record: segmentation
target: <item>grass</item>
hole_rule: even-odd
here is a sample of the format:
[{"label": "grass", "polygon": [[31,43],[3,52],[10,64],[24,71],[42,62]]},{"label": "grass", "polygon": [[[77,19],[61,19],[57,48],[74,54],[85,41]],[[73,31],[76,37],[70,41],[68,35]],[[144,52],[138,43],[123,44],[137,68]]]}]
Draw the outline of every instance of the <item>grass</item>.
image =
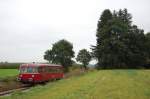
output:
[{"label": "grass", "polygon": [[0,69],[0,92],[3,91],[12,89],[20,87],[21,85],[16,79],[16,78],[18,74],[18,70],[16,69]]},{"label": "grass", "polygon": [[0,69],[0,78],[4,78],[8,77],[15,76],[18,74],[18,70],[16,69]]},{"label": "grass", "polygon": [[25,92],[16,92],[10,96],[2,97],[0,98],[9,99],[150,99],[150,70],[99,70],[101,71],[97,71],[89,72],[83,75],[81,75],[77,77],[73,77],[55,82],[50,83],[44,86],[37,86],[30,89],[29,91]]}]

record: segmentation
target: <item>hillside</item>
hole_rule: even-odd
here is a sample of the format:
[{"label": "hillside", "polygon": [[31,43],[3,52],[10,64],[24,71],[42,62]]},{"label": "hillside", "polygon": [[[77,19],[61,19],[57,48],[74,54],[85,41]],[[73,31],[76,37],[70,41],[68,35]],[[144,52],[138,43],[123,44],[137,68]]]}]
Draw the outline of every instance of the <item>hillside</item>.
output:
[{"label": "hillside", "polygon": [[11,96],[2,97],[5,99],[5,98],[12,99],[149,99],[150,97],[150,75],[149,70],[101,70],[99,71],[89,72],[83,75],[77,77],[73,77],[62,80],[56,81],[43,86],[37,86],[33,88],[28,91],[24,92],[16,92]]}]

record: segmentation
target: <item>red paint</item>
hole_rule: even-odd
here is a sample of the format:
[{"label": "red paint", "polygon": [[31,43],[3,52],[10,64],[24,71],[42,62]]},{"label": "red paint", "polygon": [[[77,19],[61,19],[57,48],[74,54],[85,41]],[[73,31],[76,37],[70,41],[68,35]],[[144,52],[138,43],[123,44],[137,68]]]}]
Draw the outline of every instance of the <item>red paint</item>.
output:
[{"label": "red paint", "polygon": [[48,81],[54,79],[59,79],[63,78],[64,74],[63,71],[63,67],[61,65],[47,64],[22,64],[21,66],[20,64],[20,68],[19,71],[20,69],[20,74],[18,76],[18,80],[22,82],[28,82],[35,83]]}]

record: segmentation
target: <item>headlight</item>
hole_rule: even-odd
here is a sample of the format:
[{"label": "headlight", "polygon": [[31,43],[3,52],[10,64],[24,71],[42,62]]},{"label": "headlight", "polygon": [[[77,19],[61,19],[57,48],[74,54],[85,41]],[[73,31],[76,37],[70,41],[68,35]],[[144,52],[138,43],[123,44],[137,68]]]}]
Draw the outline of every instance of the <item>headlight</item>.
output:
[{"label": "headlight", "polygon": [[30,76],[33,77],[34,77],[34,75]]}]

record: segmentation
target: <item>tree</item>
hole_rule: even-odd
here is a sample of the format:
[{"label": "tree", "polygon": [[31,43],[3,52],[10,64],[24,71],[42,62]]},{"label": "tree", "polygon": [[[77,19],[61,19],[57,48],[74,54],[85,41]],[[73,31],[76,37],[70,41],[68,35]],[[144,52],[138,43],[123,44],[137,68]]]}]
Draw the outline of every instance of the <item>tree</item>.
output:
[{"label": "tree", "polygon": [[68,41],[63,39],[64,40],[61,40],[57,42],[54,44],[53,45],[52,49],[46,51],[44,57],[44,59],[48,60],[49,62],[57,64],[62,64],[60,65],[64,66],[64,71],[67,72],[68,72],[68,67],[72,65],[72,60],[71,60],[74,56],[73,45],[69,42]]},{"label": "tree", "polygon": [[108,36],[110,35],[106,33],[103,32],[109,31],[107,28],[109,24],[108,24],[111,19],[112,21],[112,12],[111,14],[110,10],[106,9],[107,10],[104,10],[99,20],[98,19],[97,30],[96,36],[97,38],[97,45],[93,48],[94,54],[94,55],[98,61],[98,66],[101,66],[102,68],[103,60],[104,56],[102,59],[103,53],[105,51],[106,51],[104,46],[103,45],[104,41],[103,40]]},{"label": "tree", "polygon": [[140,29],[135,25],[133,25],[129,31],[128,36],[127,34],[125,38],[124,36],[124,42],[127,47],[127,50],[124,57],[125,57],[126,61],[125,59],[125,62],[129,69],[130,68],[140,68],[137,66],[140,66],[146,63],[147,55],[147,47],[145,45],[146,39],[144,33],[144,31]]},{"label": "tree", "polygon": [[53,57],[52,50],[48,50],[45,52],[44,59],[46,60],[50,63],[52,63],[52,62],[54,58]]},{"label": "tree", "polygon": [[149,51],[150,47],[150,32],[149,32],[145,35],[146,37],[146,44],[147,48],[146,46],[148,55],[148,59],[150,62],[150,49]]},{"label": "tree", "polygon": [[103,69],[110,68],[137,68],[137,66],[142,65],[144,62],[145,64],[146,54],[145,46],[144,44],[145,40],[144,31],[140,29],[135,25],[132,25],[132,17],[130,13],[128,13],[127,9],[121,10],[121,9],[117,12],[118,11],[114,11],[112,14],[107,8],[102,14],[99,21],[98,21],[96,37],[97,37],[97,45],[92,48],[93,50],[94,56],[98,61],[98,68],[105,68]]},{"label": "tree", "polygon": [[87,65],[88,65],[91,59],[91,57],[90,52],[89,52],[85,49],[81,49],[83,50],[80,50],[78,54],[76,59],[77,61],[82,63],[85,69],[87,69]]}]

